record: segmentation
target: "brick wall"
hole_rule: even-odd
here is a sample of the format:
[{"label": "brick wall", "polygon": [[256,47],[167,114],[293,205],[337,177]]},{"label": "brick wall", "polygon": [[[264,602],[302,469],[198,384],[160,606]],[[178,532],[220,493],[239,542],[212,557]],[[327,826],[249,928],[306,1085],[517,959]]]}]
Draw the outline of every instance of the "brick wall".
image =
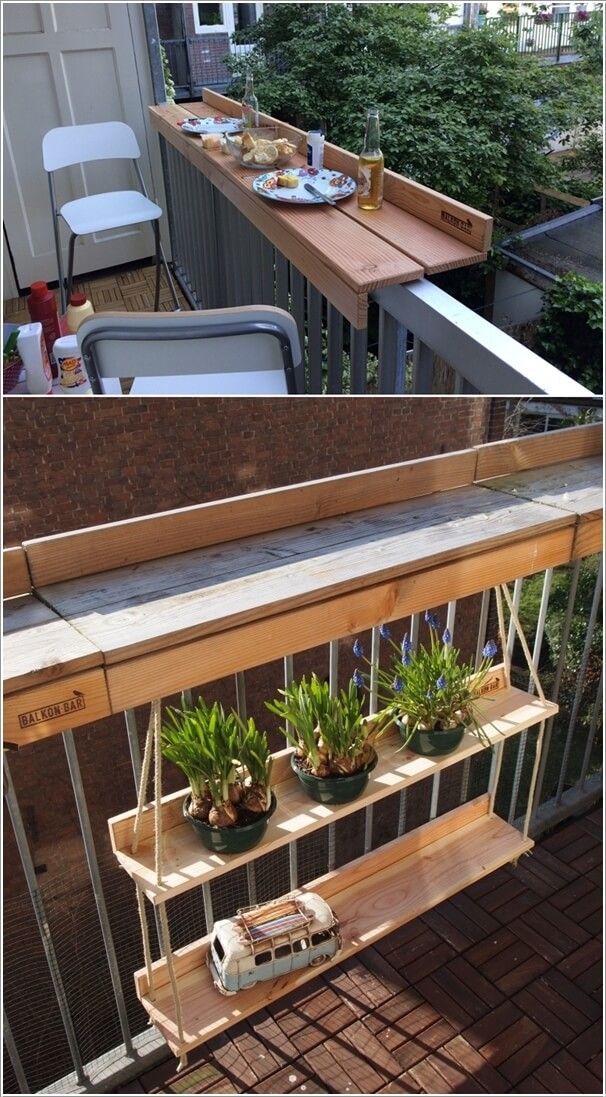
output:
[{"label": "brick wall", "polygon": [[89,401],[49,400],[6,401],[4,413],[4,545],[11,545],[30,538],[302,481],[468,447],[497,436],[491,399],[435,398],[405,400],[388,398],[326,400],[320,397],[296,401],[261,399],[242,400],[136,399]]}]

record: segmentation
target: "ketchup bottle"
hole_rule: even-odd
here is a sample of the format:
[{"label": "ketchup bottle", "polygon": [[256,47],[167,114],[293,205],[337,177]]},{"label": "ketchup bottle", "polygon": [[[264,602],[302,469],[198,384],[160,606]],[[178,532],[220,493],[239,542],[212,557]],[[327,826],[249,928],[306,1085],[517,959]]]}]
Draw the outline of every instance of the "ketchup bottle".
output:
[{"label": "ketchup bottle", "polygon": [[30,294],[27,298],[27,305],[32,323],[38,322],[42,324],[43,335],[51,366],[53,379],[58,377],[58,369],[52,352],[54,343],[61,335],[60,327],[55,298],[53,293],[42,280],[31,284]]}]

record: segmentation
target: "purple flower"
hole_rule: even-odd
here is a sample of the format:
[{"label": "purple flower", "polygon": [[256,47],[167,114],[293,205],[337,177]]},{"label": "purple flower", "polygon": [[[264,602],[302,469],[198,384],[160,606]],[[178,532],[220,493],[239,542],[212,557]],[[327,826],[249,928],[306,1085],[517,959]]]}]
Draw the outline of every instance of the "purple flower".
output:
[{"label": "purple flower", "polygon": [[352,680],[358,688],[362,688],[364,685],[364,679],[362,675],[358,669],[353,671]]},{"label": "purple flower", "polygon": [[437,630],[440,628],[439,620],[436,614],[435,614],[430,611],[425,611],[425,620],[428,624],[430,628]]},{"label": "purple flower", "polygon": [[443,690],[447,687],[447,682],[444,676],[442,674],[436,681],[436,686],[438,690]]},{"label": "purple flower", "polygon": [[450,632],[447,627],[443,632],[442,640],[445,645],[451,644],[452,637]]},{"label": "purple flower", "polygon": [[396,675],[393,680],[392,687],[395,692],[400,692],[404,689],[404,684],[402,678]]},{"label": "purple flower", "polygon": [[412,659],[410,652],[406,651],[403,655],[402,660],[403,666],[407,666],[411,665]]},{"label": "purple flower", "polygon": [[401,648],[404,655],[408,653],[412,650],[412,642],[409,637],[408,633],[405,633],[402,642]]},{"label": "purple flower", "polygon": [[352,650],[356,658],[361,658],[364,654],[362,645],[359,639],[355,639]]},{"label": "purple flower", "polygon": [[391,639],[391,630],[388,625],[382,624],[379,628],[379,632],[382,639]]},{"label": "purple flower", "polygon": [[489,640],[483,649],[483,654],[482,652],[484,658],[493,658],[497,653],[497,646],[493,640]]}]

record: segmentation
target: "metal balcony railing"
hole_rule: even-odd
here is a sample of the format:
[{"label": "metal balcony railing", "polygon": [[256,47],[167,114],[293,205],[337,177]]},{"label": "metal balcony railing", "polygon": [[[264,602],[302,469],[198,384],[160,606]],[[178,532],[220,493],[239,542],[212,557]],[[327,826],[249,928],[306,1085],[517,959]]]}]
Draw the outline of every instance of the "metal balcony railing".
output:
[{"label": "metal balcony railing", "polygon": [[309,394],[332,393],[426,394],[443,392],[518,395],[546,394],[576,399],[592,393],[426,279],[376,290],[370,303],[368,327],[356,330],[339,311],[238,209],[165,139],[160,136],[174,271],[193,308],[216,308],[254,304],[274,305],[289,311],[296,320],[304,353],[304,372],[299,388]]},{"label": "metal balcony railing", "polygon": [[[152,1027],[134,994],[132,972],[141,965],[140,940],[132,883],[93,831],[82,768],[87,727],[62,733],[70,793],[60,805],[65,816],[77,819],[85,884],[77,893],[69,873],[51,878],[37,875],[27,832],[28,803],[16,794],[19,760],[5,753],[5,797],[10,823],[6,840],[16,843],[30,901],[7,901],[5,913],[5,1092],[83,1092],[96,1087],[107,1093],[121,1080],[138,1075],[166,1053],[164,1041]],[[593,556],[516,581],[511,594],[520,616],[547,696],[560,705],[559,714],[546,726],[529,830],[533,836],[600,798],[602,783],[600,732],[602,681],[600,670],[602,574],[601,558]],[[496,812],[517,826],[526,812],[534,757],[536,726],[497,747],[494,752],[484,750],[417,784],[260,858],[251,864],[172,900],[170,930],[175,948],[204,934],[215,918],[229,916],[236,908],[299,885],[476,796],[490,782],[498,751],[503,751]],[[446,608],[446,625],[476,659],[496,626],[490,589]],[[351,674],[346,645],[335,641],[309,655],[318,670],[326,670],[334,690]],[[124,712],[125,753],[133,771],[132,808],[140,778],[141,758],[136,712]],[[510,624],[507,640],[515,685],[532,693],[534,687]],[[240,713],[246,714],[247,675],[238,673],[234,691]],[[417,644],[421,620],[417,613],[400,624]],[[155,957],[160,954],[161,933],[151,917],[149,930]],[[293,657],[283,659],[283,680],[293,680]],[[39,796],[47,787],[41,774],[33,792]],[[102,795],[107,776],[102,773],[94,796]],[[378,629],[373,630],[372,649],[378,651]]]}]

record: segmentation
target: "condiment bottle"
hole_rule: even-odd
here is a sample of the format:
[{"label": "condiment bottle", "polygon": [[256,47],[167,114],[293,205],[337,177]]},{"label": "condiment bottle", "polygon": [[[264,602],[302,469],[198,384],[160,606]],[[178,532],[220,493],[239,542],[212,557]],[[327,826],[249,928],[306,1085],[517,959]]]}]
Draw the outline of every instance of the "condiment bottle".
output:
[{"label": "condiment bottle", "polygon": [[309,130],[307,137],[307,164],[315,169],[321,170],[323,166],[324,154],[324,148],[325,138],[320,129]]},{"label": "condiment bottle", "polygon": [[249,72],[246,77],[246,84],[244,96],[242,102],[242,120],[245,128],[259,128],[259,106],[257,97],[254,91],[254,81],[252,73]]},{"label": "condiment bottle", "polygon": [[69,304],[66,313],[66,319],[67,329],[69,333],[76,333],[77,329],[84,319],[94,315],[94,309],[92,303],[87,298],[85,294],[79,293],[74,293],[70,298]]},{"label": "condiment bottle", "polygon": [[52,376],[56,378],[58,374],[57,368],[52,355],[52,350],[55,340],[60,337],[61,332],[55,296],[44,281],[37,281],[31,285],[30,294],[27,298],[27,305],[32,323],[40,322],[42,326],[46,348],[51,364]]},{"label": "condiment bottle", "polygon": [[26,385],[28,393],[39,395],[51,394],[53,377],[47,351],[41,321],[20,326],[17,342],[17,348],[26,371]]},{"label": "condiment bottle", "polygon": [[377,109],[369,109],[367,119],[364,146],[359,158],[358,179],[358,204],[360,208],[367,210],[375,210],[380,209],[383,201],[384,159],[380,147],[379,113]]},{"label": "condiment bottle", "polygon": [[90,395],[92,391],[75,335],[67,335],[57,340],[54,345],[54,354],[59,368],[60,390],[62,395]]}]

